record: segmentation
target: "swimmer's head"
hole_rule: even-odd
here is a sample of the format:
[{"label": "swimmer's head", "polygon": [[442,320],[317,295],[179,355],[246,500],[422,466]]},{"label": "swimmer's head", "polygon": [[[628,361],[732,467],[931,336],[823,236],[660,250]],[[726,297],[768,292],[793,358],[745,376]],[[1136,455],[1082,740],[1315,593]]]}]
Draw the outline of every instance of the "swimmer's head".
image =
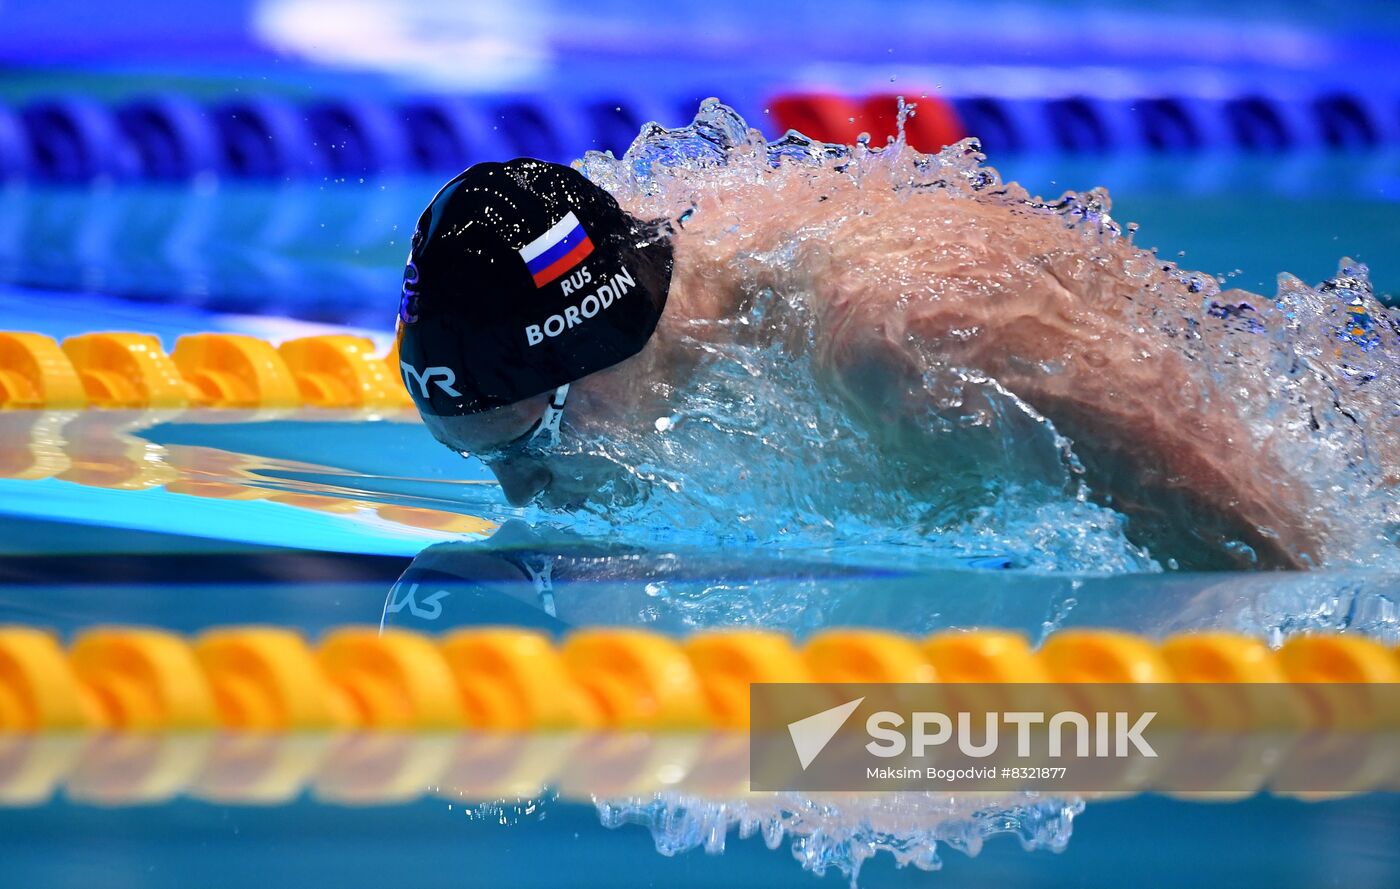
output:
[{"label": "swimmer's head", "polygon": [[[648,342],[666,305],[672,267],[671,241],[656,226],[628,215],[611,195],[571,168],[525,158],[508,162],[477,164],[447,184],[422,214],[414,235],[399,308],[399,357],[405,384],[433,434],[450,447],[467,453],[505,441],[539,421],[551,397],[559,388],[632,357]],[[490,412],[494,416],[467,425],[451,419]],[[457,440],[464,424],[479,434],[479,441]]]},{"label": "swimmer's head", "polygon": [[559,447],[538,433],[551,428],[550,419],[558,420],[559,389],[514,404],[474,414],[447,417],[423,413],[424,424],[437,439],[460,453],[474,455],[491,468],[508,503],[521,507],[533,501],[547,508],[569,510],[578,509],[597,491],[616,479],[617,467],[613,462],[582,447],[570,428],[566,445]]}]

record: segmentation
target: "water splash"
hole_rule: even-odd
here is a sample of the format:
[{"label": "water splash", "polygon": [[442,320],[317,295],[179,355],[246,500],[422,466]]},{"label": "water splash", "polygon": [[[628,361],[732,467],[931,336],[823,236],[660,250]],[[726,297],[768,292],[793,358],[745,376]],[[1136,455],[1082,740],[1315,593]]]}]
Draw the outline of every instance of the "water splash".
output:
[{"label": "water splash", "polygon": [[[551,807],[557,802],[557,793],[549,791],[537,797],[520,797],[479,800],[475,795],[459,791],[455,794],[458,801],[446,803],[448,811],[459,814],[468,821],[510,827],[539,822],[545,820]],[[441,786],[427,788],[432,792],[442,794],[443,790]]]},{"label": "water splash", "polygon": [[[1145,343],[1138,363],[1172,362],[1182,377],[1167,398],[1197,416],[1228,408],[1239,427],[1216,452],[1222,477],[1285,496],[1308,530],[1305,544],[1261,520],[1249,539],[1198,531],[1199,506],[1169,530],[1182,539],[1161,558],[1175,568],[1268,562],[1259,545],[1276,546],[1286,559],[1317,566],[1396,566],[1400,522],[1398,326],[1371,294],[1364,267],[1345,260],[1337,277],[1314,289],[1285,274],[1273,299],[1222,289],[1213,277],[1185,270],[1133,245],[1134,227],[1114,220],[1107,191],[1070,192],[1047,202],[1000,178],[971,138],[929,156],[908,148],[901,132],[884,146],[824,144],[793,132],[769,143],[728,107],[709,99],[686,128],[646,127],[622,157],[590,152],[577,166],[639,217],[673,220],[702,239],[692,248],[728,258],[726,274],[749,298],[738,315],[693,322],[683,336],[703,361],[688,383],[656,387],[669,407],[648,430],[618,429],[582,440],[577,449],[617,466],[617,479],[585,507],[601,525],[729,532],[759,543],[925,547],[964,557],[993,557],[1030,571],[1113,573],[1161,570],[1158,559],[1133,535],[1109,494],[1086,482],[1084,456],[1105,445],[1092,426],[1062,429],[1013,393],[1018,388],[930,349],[922,382],[925,412],[894,422],[859,422],[825,379],[821,307],[784,272],[824,260],[837,245],[857,244],[840,256],[860,260],[859,239],[872,237],[877,202],[893,199],[911,210],[933,200],[1010,210],[1029,229],[1055,219],[1058,233],[1023,262],[1067,269],[1090,312],[1114,313],[1123,329]],[[895,250],[870,268],[871,285],[905,293],[940,286],[914,253]],[[763,239],[763,227],[732,213],[735,206],[782,208],[821,203],[840,192],[841,211],[806,218],[781,237]],[[886,212],[880,236],[916,241],[930,233]],[[1066,373],[1080,354],[1070,353],[1025,371],[1046,379]],[[948,331],[943,342],[976,342],[983,331],[973,324]],[[1098,280],[1143,292],[1126,301]],[[1004,298],[990,283],[987,300]]]},{"label": "water splash", "polygon": [[864,862],[883,852],[892,855],[898,866],[930,871],[941,869],[940,846],[971,856],[979,854],[985,840],[996,835],[1014,835],[1025,849],[1063,850],[1069,841],[1073,820],[1083,809],[1083,801],[1046,798],[1031,794],[964,794],[904,793],[896,795],[843,794],[826,799],[787,793],[725,801],[675,794],[596,801],[603,826],[642,825],[650,831],[658,852],[670,856],[700,848],[711,854],[721,854],[731,833],[742,839],[758,836],[771,850],[779,849],[786,840],[795,859],[808,871],[820,877],[835,869],[856,885]]}]

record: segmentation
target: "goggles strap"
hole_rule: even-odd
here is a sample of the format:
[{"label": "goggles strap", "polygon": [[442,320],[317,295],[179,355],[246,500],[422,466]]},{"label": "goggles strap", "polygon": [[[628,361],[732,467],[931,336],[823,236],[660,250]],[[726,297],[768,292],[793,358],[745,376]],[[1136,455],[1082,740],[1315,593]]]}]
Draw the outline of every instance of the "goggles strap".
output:
[{"label": "goggles strap", "polygon": [[530,435],[528,441],[530,445],[550,447],[557,443],[563,411],[571,385],[567,383],[557,388],[539,421],[536,428]]}]

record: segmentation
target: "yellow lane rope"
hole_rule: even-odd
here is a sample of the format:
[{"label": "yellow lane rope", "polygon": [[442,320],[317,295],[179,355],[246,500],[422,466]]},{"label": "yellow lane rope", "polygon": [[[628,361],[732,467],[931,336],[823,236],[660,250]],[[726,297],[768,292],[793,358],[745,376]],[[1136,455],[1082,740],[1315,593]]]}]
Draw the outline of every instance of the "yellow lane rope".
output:
[{"label": "yellow lane rope", "polygon": [[181,336],[170,354],[165,353],[157,336],[131,332],[95,332],[69,337],[60,344],[48,336],[33,332],[0,331],[0,409],[173,409],[196,408],[279,409],[302,407],[396,410],[413,406],[403,383],[396,351],[380,357],[370,339],[346,333],[291,339],[276,346],[253,336],[223,333],[203,333]]},{"label": "yellow lane rope", "polygon": [[[331,630],[314,646],[294,630],[272,627],[215,628],[191,639],[154,628],[98,627],[78,634],[66,650],[54,635],[26,626],[0,627],[0,806],[41,804],[61,786],[70,798],[104,804],[154,803],[181,795],[223,803],[268,804],[294,800],[309,791],[319,800],[341,803],[400,803],[432,794],[459,801],[539,796],[549,787],[566,799],[644,795],[668,791],[718,800],[758,798],[748,788],[748,685],[753,682],[944,682],[1264,683],[1297,689],[1302,699],[1335,688],[1400,683],[1400,653],[1356,635],[1296,635],[1275,651],[1255,638],[1227,633],[1182,634],[1157,642],[1113,630],[1064,630],[1035,650],[1018,634],[999,631],[943,632],[921,639],[866,629],[828,629],[799,646],[783,634],[759,630],[715,630],[677,639],[637,629],[580,629],[559,643],[535,631],[503,627],[464,628],[438,638],[404,631],[354,627]],[[1400,788],[1400,761],[1394,735],[1356,736],[1354,778],[1333,794]],[[1370,723],[1394,729],[1396,713]],[[1263,788],[1269,771],[1249,762]],[[1249,794],[1201,794],[1223,800]]]},{"label": "yellow lane rope", "polygon": [[272,627],[217,628],[190,639],[155,628],[99,627],[80,632],[65,651],[54,634],[24,626],[0,626],[0,732],[106,731],[155,732],[202,730],[281,732],[337,730],[446,731],[474,729],[499,731],[747,729],[749,684],[757,682],[982,683],[1090,682],[1341,683],[1400,683],[1400,656],[1375,640],[1348,634],[1294,636],[1275,651],[1256,638],[1226,633],[1184,633],[1159,642],[1111,630],[1065,630],[1053,635],[1036,651],[1018,634],[1000,631],[944,632],[922,639],[867,629],[829,629],[799,645],[783,634],[755,629],[714,630],[678,639],[639,629],[599,628],[577,630],[558,643],[533,630],[503,627],[462,628],[439,638],[403,630],[350,627],[331,630],[314,646],[294,630]]}]

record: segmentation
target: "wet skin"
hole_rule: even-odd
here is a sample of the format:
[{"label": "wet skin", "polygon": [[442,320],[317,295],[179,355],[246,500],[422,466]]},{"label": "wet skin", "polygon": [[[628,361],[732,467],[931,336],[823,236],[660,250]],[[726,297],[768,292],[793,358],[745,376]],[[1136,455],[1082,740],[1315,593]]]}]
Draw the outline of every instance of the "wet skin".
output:
[{"label": "wet skin", "polygon": [[[1246,379],[1226,393],[1190,366],[1190,357],[1144,318],[1199,315],[1202,297],[1141,263],[1151,258],[1125,242],[1087,243],[1054,213],[997,200],[864,190],[835,175],[828,182],[730,188],[699,196],[697,210],[675,234],[676,265],[669,304],[655,335],[638,356],[574,384],[565,418],[577,429],[601,433],[624,424],[637,429],[665,413],[668,388],[682,382],[702,357],[698,344],[734,336],[732,320],[766,290],[805,307],[803,323],[815,327],[815,373],[855,418],[886,437],[892,455],[901,447],[900,419],[927,415],[946,399],[930,370],[989,378],[1048,420],[1073,443],[1094,494],[1131,517],[1130,534],[1162,559],[1178,552],[1206,553],[1193,567],[1307,567],[1319,560],[1319,531],[1308,524],[1308,486],[1294,483],[1263,441],[1250,436],[1231,401],[1252,396]],[[470,452],[516,437],[540,417],[547,395],[484,414],[429,422],[438,437]],[[532,468],[496,467],[511,499],[527,499],[541,487],[558,486],[553,503],[565,505],[587,495],[590,473],[573,468],[554,479],[546,458]],[[1248,293],[1224,293],[1221,302],[1252,298]]]}]

